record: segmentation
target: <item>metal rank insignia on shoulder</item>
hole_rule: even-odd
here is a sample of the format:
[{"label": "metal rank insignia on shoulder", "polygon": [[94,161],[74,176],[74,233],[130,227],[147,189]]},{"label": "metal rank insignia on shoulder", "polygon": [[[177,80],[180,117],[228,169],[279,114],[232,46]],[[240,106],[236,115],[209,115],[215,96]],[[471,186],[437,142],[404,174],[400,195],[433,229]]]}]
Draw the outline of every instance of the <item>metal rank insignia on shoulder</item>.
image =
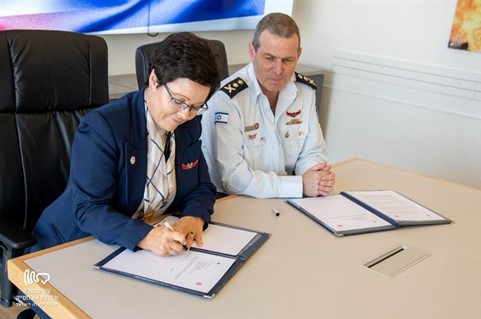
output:
[{"label": "metal rank insignia on shoulder", "polygon": [[242,78],[238,77],[237,78],[228,83],[221,88],[221,91],[225,92],[230,98],[232,98],[237,94],[249,86],[247,84]]},{"label": "metal rank insignia on shoulder", "polygon": [[302,83],[307,85],[316,90],[317,90],[317,87],[314,81],[308,77],[296,72],[295,71],[296,81],[297,82]]}]

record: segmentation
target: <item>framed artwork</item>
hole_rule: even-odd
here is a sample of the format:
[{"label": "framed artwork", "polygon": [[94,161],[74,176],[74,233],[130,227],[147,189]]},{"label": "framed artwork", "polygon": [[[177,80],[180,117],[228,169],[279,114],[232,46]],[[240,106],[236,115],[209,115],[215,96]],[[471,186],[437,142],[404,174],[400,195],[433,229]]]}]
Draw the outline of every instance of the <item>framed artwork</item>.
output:
[{"label": "framed artwork", "polygon": [[476,52],[481,52],[481,0],[458,0],[453,21],[448,47],[456,49],[471,51]]},{"label": "framed artwork", "polygon": [[36,0],[30,1],[8,0],[0,0],[0,30],[13,29],[41,29],[60,30],[99,34],[152,33],[163,32],[196,31],[248,30],[253,29],[262,16],[269,12],[278,11],[288,14],[292,14],[293,0]]}]

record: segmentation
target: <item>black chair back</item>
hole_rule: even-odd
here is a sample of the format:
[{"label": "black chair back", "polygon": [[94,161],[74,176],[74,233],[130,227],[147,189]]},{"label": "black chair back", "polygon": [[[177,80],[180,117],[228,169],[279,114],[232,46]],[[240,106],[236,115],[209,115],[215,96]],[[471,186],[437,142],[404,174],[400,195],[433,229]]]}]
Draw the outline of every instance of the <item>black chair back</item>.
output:
[{"label": "black chair back", "polygon": [[[154,43],[146,44],[141,46],[136,49],[135,57],[136,73],[137,81],[139,89],[144,87],[147,79],[151,60],[151,56],[158,42]],[[220,76],[221,80],[225,78],[229,75],[227,57],[226,49],[222,41],[209,39],[208,40],[215,52],[218,56],[218,64]]]},{"label": "black chair back", "polygon": [[22,231],[30,233],[45,207],[58,197],[64,189],[69,175],[71,143],[82,116],[92,109],[108,102],[108,71],[107,48],[105,41],[100,37],[71,32],[40,30],[8,30],[0,32],[0,216],[0,251],[2,255],[0,281],[2,292],[0,303],[7,306],[11,305],[11,288],[6,276],[6,260],[21,253],[28,244],[17,241]]}]

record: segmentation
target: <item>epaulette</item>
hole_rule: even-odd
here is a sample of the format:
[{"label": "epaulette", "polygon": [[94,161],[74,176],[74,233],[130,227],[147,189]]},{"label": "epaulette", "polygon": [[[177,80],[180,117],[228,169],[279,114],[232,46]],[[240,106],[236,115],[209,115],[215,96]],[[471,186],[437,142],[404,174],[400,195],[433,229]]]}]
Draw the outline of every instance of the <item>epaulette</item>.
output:
[{"label": "epaulette", "polygon": [[225,92],[230,98],[232,98],[237,94],[249,86],[247,84],[242,78],[238,77],[237,78],[224,85],[221,89],[221,91]]},{"label": "epaulette", "polygon": [[295,73],[296,77],[296,81],[307,85],[316,90],[317,90],[317,87],[314,81],[308,77],[296,72]]}]

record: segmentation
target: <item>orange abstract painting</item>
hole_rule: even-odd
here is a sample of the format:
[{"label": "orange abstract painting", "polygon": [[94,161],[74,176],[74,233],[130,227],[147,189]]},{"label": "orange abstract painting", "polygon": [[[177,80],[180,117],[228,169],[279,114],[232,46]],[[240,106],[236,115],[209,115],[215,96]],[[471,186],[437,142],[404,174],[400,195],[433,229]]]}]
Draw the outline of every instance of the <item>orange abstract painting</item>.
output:
[{"label": "orange abstract painting", "polygon": [[470,51],[481,52],[481,0],[458,0],[452,27],[448,46],[452,48]]}]

